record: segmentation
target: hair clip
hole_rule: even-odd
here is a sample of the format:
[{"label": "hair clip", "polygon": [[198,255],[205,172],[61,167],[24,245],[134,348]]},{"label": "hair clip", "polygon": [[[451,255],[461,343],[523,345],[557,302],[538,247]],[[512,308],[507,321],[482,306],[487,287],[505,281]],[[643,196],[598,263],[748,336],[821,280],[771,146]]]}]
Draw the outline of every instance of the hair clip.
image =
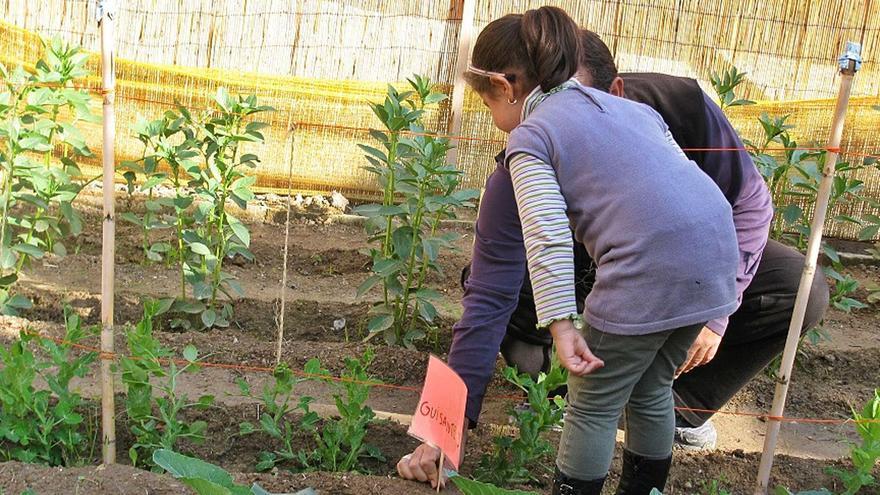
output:
[{"label": "hair clip", "polygon": [[474,74],[486,77],[497,76],[503,77],[506,79],[508,78],[507,74],[499,72],[489,71],[475,67],[471,64],[468,65],[467,71]]}]

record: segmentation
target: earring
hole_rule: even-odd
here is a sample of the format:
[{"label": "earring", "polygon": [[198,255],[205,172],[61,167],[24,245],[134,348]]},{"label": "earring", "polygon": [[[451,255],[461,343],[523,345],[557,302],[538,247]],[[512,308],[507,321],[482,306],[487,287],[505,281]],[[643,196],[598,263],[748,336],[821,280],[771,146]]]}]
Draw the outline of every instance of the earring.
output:
[{"label": "earring", "polygon": [[508,97],[507,103],[511,105],[517,104],[518,100],[519,99],[514,99],[511,101]]}]

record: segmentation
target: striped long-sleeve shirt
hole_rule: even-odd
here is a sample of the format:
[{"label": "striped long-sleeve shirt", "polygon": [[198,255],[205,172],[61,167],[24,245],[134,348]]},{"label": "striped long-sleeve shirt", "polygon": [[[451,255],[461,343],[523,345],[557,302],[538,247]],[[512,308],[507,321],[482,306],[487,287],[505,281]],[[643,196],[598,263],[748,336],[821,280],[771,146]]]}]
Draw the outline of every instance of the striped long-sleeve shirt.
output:
[{"label": "striped long-sleeve shirt", "polygon": [[571,231],[566,213],[566,204],[552,167],[538,159],[525,153],[520,153],[510,159],[509,167],[521,221],[531,281],[534,293],[539,327],[544,328],[554,321],[578,315],[575,297],[574,268]]}]

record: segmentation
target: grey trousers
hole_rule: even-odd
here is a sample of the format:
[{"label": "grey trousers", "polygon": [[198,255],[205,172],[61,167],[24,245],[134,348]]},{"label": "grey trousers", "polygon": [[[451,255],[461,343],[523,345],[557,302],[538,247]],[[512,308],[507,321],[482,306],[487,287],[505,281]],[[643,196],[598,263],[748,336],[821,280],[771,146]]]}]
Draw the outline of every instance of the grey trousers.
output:
[{"label": "grey trousers", "polygon": [[626,430],[625,448],[634,454],[651,459],[664,459],[671,456],[675,423],[672,392],[671,388],[675,371],[686,358],[688,349],[705,324],[700,324],[646,335],[626,336],[606,333],[587,327],[584,335],[591,351],[606,363],[604,367],[584,377],[569,376],[567,413],[557,457],[557,468],[567,476],[583,480],[592,480],[606,477],[611,464],[620,414],[625,410]]}]

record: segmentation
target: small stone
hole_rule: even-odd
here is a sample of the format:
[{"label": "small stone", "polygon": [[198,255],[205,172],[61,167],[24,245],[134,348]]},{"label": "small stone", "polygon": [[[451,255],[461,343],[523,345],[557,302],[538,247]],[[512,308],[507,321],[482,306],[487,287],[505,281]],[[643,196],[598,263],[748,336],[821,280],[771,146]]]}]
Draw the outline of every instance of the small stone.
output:
[{"label": "small stone", "polygon": [[332,191],[330,198],[330,203],[332,207],[344,212],[347,208],[349,204],[349,200],[343,195],[337,191]]},{"label": "small stone", "polygon": [[693,487],[693,483],[690,481],[685,481],[684,485],[683,485],[686,490],[691,490]]},{"label": "small stone", "polygon": [[333,326],[334,330],[339,331],[343,330],[346,326],[346,319],[344,318],[340,318],[335,320],[334,319]]}]

